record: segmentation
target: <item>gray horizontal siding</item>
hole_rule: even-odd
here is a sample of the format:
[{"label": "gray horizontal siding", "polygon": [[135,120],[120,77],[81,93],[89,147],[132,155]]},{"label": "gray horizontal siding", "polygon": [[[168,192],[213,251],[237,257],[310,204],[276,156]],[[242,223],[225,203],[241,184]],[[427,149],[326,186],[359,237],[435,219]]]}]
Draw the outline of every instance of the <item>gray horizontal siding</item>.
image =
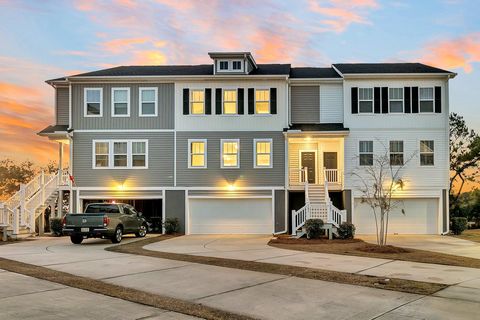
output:
[{"label": "gray horizontal siding", "polygon": [[81,198],[86,197],[93,198],[91,197],[106,198],[116,198],[121,197],[124,199],[147,198],[145,197],[154,198],[162,198],[163,194],[162,195],[162,190],[127,190],[123,191],[111,190],[81,190],[79,195]]},{"label": "gray horizontal siding", "polygon": [[[174,83],[164,84],[120,84],[88,84],[82,85],[76,84],[72,86],[72,98],[73,128],[76,129],[174,129]],[[139,117],[139,87],[158,87],[158,115],[155,117]],[[111,91],[112,87],[126,87],[130,88],[130,117],[111,117]],[[84,88],[103,88],[103,117],[84,117]]]},{"label": "gray horizontal siding", "polygon": [[291,119],[292,123],[320,123],[320,99],[319,86],[291,86]]},{"label": "gray horizontal siding", "polygon": [[[177,132],[177,186],[203,186],[224,187],[229,184],[233,184],[237,187],[262,186],[284,186],[284,180],[285,160],[284,155],[284,138],[282,132]],[[220,139],[240,139],[240,168],[236,169],[222,169],[220,161]],[[269,138],[273,139],[273,168],[254,168],[253,149],[253,140],[256,138]],[[188,169],[188,139],[207,139],[207,169]]]},{"label": "gray horizontal siding", "polygon": [[69,88],[56,88],[56,124],[59,125],[68,125],[69,123]]},{"label": "gray horizontal siding", "polygon": [[[173,133],[158,132],[150,133],[107,133],[103,134],[93,133],[74,133],[73,140],[73,172],[77,186],[82,187],[109,187],[114,188],[123,183],[126,189],[130,187],[171,186],[173,186],[173,171],[174,163]],[[148,139],[148,169],[92,169],[92,140],[97,139]]]}]

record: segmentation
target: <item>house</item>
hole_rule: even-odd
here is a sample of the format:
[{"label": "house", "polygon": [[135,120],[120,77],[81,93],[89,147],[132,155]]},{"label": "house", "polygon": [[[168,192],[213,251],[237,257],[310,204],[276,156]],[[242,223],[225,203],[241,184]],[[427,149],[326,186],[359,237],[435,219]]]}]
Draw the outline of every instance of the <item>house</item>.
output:
[{"label": "house", "polygon": [[402,178],[406,185],[394,195],[401,201],[405,214],[398,209],[390,215],[390,232],[401,234],[440,234],[448,231],[449,111],[448,80],[454,77],[454,73],[418,63],[335,64],[325,68],[300,68],[285,64],[257,64],[250,52],[209,52],[212,64],[181,66],[123,66],[46,81],[55,89],[56,122],[38,133],[59,143],[59,156],[63,157],[63,146],[68,143],[70,153],[68,169],[53,177],[58,187],[54,192],[70,192],[70,211],[81,211],[85,204],[94,201],[125,201],[133,204],[154,222],[177,217],[185,234],[224,233],[296,233],[308,217],[320,217],[333,228],[345,220],[356,224],[357,233],[374,233],[375,227],[371,210],[361,202],[357,183],[350,173],[358,167],[371,165],[373,156],[387,148],[391,158],[401,162],[412,154],[412,161],[406,164]]}]

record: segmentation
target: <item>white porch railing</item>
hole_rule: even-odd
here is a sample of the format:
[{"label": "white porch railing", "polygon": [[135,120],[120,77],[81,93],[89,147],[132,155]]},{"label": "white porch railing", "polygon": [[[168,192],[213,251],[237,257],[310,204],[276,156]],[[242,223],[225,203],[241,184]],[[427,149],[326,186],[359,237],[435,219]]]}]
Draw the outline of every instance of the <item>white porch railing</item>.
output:
[{"label": "white porch railing", "polygon": [[[343,170],[339,169],[324,169],[320,175],[319,173],[319,181],[323,182],[326,178],[329,184],[343,185]],[[303,186],[307,180],[306,177],[307,170],[303,169],[293,168],[289,168],[289,186]]]}]

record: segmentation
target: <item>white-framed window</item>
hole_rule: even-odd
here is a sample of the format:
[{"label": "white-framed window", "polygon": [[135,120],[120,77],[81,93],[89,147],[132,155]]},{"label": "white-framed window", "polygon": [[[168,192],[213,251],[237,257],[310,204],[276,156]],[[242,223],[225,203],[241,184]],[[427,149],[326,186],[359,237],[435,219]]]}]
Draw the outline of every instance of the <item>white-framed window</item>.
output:
[{"label": "white-framed window", "polygon": [[433,113],[434,111],[434,88],[432,87],[426,87],[422,88],[419,88],[419,112],[424,113]]},{"label": "white-framed window", "polygon": [[229,65],[228,61],[219,61],[219,69],[222,70],[228,70],[228,63]]},{"label": "white-framed window", "polygon": [[190,113],[194,115],[201,115],[205,114],[205,90],[201,89],[192,89],[190,94],[191,95],[190,100]]},{"label": "white-framed window", "polygon": [[359,141],[359,165],[362,166],[372,166],[373,164],[373,141],[369,140],[367,141]]},{"label": "white-framed window", "polygon": [[240,143],[239,139],[221,139],[221,168],[240,168]]},{"label": "white-framed window", "polygon": [[232,69],[235,70],[241,70],[242,68],[242,61],[238,60],[234,61],[232,61]]},{"label": "white-framed window", "polygon": [[145,141],[132,141],[131,144],[131,166],[134,167],[144,168],[147,167],[147,142]]},{"label": "white-framed window", "polygon": [[189,157],[188,168],[207,168],[207,139],[188,139],[189,153]]},{"label": "white-framed window", "polygon": [[404,99],[403,88],[389,88],[389,112],[392,113],[403,113],[404,111]]},{"label": "white-framed window", "polygon": [[373,113],[373,88],[360,88],[359,87],[358,92],[359,113]]},{"label": "white-framed window", "polygon": [[432,140],[420,140],[420,165],[423,166],[434,166],[434,141]]},{"label": "white-framed window", "polygon": [[148,168],[148,140],[128,140],[122,139],[120,140],[93,140],[93,154],[92,169],[144,169]]},{"label": "white-framed window", "polygon": [[103,88],[84,88],[84,117],[103,117]]},{"label": "white-framed window", "polygon": [[109,141],[105,141],[97,140],[98,141],[94,141],[93,149],[94,147],[93,164],[94,168],[108,168],[110,165],[109,155],[110,145]]},{"label": "white-framed window", "polygon": [[130,88],[112,88],[111,93],[111,111],[112,117],[126,117],[130,116]]},{"label": "white-framed window", "polygon": [[273,139],[254,139],[254,168],[273,168]]},{"label": "white-framed window", "polygon": [[390,165],[396,166],[400,166],[404,164],[404,142],[402,141],[397,140],[393,141],[390,141],[389,145],[390,157]]},{"label": "white-framed window", "polygon": [[223,114],[229,115],[233,115],[237,114],[237,90],[235,89],[224,89],[223,92]]},{"label": "white-framed window", "polygon": [[158,112],[158,87],[140,87],[139,90],[139,115],[144,117],[153,116],[157,116]]},{"label": "white-framed window", "polygon": [[255,92],[255,113],[258,114],[270,114],[270,90],[268,89],[256,89]]}]

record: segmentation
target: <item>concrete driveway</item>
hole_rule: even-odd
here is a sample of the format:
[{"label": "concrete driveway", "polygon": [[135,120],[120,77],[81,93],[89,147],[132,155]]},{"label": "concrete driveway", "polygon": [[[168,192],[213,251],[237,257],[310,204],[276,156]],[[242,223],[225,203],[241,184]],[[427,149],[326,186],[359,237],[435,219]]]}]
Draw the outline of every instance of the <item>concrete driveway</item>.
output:
[{"label": "concrete driveway", "polygon": [[[449,236],[433,235],[389,235],[387,239],[388,244],[401,247],[430,251],[473,258],[480,259],[480,243],[470,241]],[[376,237],[373,235],[358,235],[357,237],[371,243],[376,243]]]}]

